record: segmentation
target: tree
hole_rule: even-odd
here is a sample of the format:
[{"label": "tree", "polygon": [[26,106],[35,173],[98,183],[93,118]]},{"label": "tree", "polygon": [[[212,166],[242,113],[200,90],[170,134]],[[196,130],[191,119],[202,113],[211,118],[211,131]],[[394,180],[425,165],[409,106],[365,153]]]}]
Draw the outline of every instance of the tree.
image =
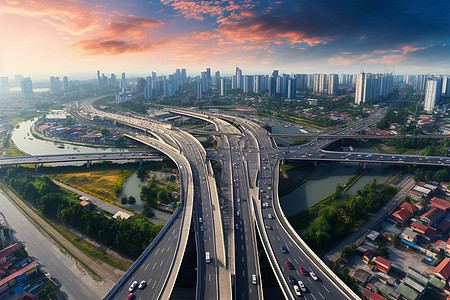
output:
[{"label": "tree", "polygon": [[101,131],[102,136],[110,136],[111,134],[109,130],[105,128],[102,128]]},{"label": "tree", "polygon": [[128,201],[129,204],[135,204],[136,202],[136,198],[133,196],[129,196]]},{"label": "tree", "polygon": [[398,235],[394,234],[391,236],[392,243],[395,245],[399,245],[400,241],[400,237]]},{"label": "tree", "polygon": [[144,180],[147,174],[146,170],[141,166],[137,169],[137,177],[142,181]]},{"label": "tree", "polygon": [[124,197],[121,197],[121,204],[124,205],[128,203],[128,198],[126,196],[122,196]]}]

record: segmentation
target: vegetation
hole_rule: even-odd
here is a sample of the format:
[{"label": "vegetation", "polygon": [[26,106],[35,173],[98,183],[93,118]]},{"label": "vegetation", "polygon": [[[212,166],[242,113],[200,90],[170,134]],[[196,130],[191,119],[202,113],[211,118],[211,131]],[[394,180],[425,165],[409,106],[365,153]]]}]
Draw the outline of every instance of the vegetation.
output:
[{"label": "vegetation", "polygon": [[446,138],[440,139],[430,139],[425,136],[422,138],[406,138],[397,139],[386,142],[387,146],[392,146],[396,148],[396,152],[400,154],[405,153],[409,150],[416,150],[423,149],[422,155],[431,156],[447,156],[447,148],[450,147],[450,140]]},{"label": "vegetation", "polygon": [[312,139],[299,139],[295,140],[292,144],[292,146],[302,145],[308,143],[312,141]]},{"label": "vegetation", "polygon": [[1,170],[0,175],[4,181],[8,184],[22,197],[41,212],[46,217],[70,226],[83,233],[100,242],[107,247],[110,247],[119,252],[134,259],[138,257],[147,246],[154,239],[161,229],[163,225],[155,225],[149,222],[147,218],[143,216],[136,216],[127,220],[117,219],[113,219],[98,211],[93,211],[80,205],[78,200],[72,194],[67,192],[52,182],[50,178],[45,176],[40,177],[25,171],[21,171],[10,168]]},{"label": "vegetation", "polygon": [[180,199],[175,197],[173,192],[178,192],[177,188],[171,185],[164,185],[161,181],[157,181],[156,176],[153,176],[151,180],[147,185],[142,187],[140,197],[143,203],[143,214],[148,217],[152,217],[153,213],[150,208],[157,208],[159,204],[170,204],[176,207],[179,200]]},{"label": "vegetation", "polygon": [[57,299],[56,291],[57,287],[56,286],[52,281],[48,280],[42,291],[40,291],[38,295],[40,300],[41,299],[46,300]]},{"label": "vegetation", "polygon": [[382,130],[389,129],[389,125],[392,123],[396,123],[400,125],[405,125],[407,120],[408,116],[411,113],[405,108],[399,108],[395,109],[393,108],[389,108],[386,113],[382,120],[379,121],[376,125],[377,128]]},{"label": "vegetation", "polygon": [[217,149],[217,141],[211,136],[209,136],[206,140],[201,142],[202,146],[207,149]]},{"label": "vegetation", "polygon": [[426,182],[437,181],[437,182],[448,181],[450,180],[450,175],[447,168],[438,169],[434,167],[420,167],[422,168],[417,168],[413,169],[414,171],[415,180],[418,181],[422,181]]},{"label": "vegetation", "polygon": [[18,149],[12,141],[11,138],[11,134],[8,134],[8,135],[3,142],[1,150],[5,152],[6,156],[18,157],[19,156],[25,156],[26,154]]},{"label": "vegetation", "polygon": [[[302,236],[305,241],[315,250],[319,250],[323,251],[331,247],[349,233],[356,230],[375,212],[390,199],[395,195],[396,189],[390,186],[386,186],[380,190],[375,180],[370,184],[368,184],[354,196],[351,196],[345,199],[340,199],[343,193],[343,188],[338,186],[333,197],[327,201],[327,205],[322,207],[313,217],[314,221],[305,231]],[[315,210],[308,210],[307,212],[312,214]]]}]

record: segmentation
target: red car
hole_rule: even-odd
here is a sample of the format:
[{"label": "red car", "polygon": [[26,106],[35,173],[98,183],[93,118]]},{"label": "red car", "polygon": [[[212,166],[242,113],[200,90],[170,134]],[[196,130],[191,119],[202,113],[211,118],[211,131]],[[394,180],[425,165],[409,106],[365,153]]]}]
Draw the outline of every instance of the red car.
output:
[{"label": "red car", "polygon": [[132,293],[130,293],[127,298],[127,300],[133,300],[135,297],[136,296]]},{"label": "red car", "polygon": [[304,268],[300,267],[300,272],[303,273],[301,274],[306,276],[307,274],[306,270]]},{"label": "red car", "polygon": [[291,263],[288,261],[286,261],[286,265],[288,269],[293,270],[294,268],[292,264],[293,263]]}]

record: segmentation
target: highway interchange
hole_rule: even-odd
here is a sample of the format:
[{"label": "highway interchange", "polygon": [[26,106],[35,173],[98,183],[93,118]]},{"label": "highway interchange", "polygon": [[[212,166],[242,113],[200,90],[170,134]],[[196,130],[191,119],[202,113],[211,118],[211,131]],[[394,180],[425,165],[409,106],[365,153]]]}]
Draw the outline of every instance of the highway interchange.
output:
[{"label": "highway interchange", "polygon": [[[179,113],[212,122],[219,134],[221,142],[218,150],[207,152],[193,136],[186,132],[144,117],[127,116],[102,112],[94,109],[89,101],[82,106],[90,111],[140,131],[127,136],[167,154],[178,166],[181,178],[181,201],[177,211],[158,236],[124,276],[103,299],[126,299],[131,282],[145,280],[148,288],[134,291],[135,299],[169,299],[174,286],[183,257],[190,229],[194,230],[197,248],[197,276],[196,299],[230,299],[233,293],[235,299],[264,299],[256,239],[259,237],[285,299],[297,298],[294,288],[300,279],[307,288],[301,295],[306,299],[359,299],[312,251],[301,239],[287,221],[280,206],[278,196],[278,174],[279,162],[283,159],[311,161],[359,162],[364,168],[366,163],[410,164],[444,166],[450,163],[448,158],[400,155],[326,151],[322,149],[337,139],[316,139],[305,145],[279,150],[265,129],[246,119],[192,110],[173,109],[172,113]],[[82,160],[86,161],[123,159],[160,158],[155,154],[141,153],[101,154],[29,157],[6,160],[0,160],[0,164],[34,164],[65,161]],[[221,162],[223,175],[228,183],[221,188],[221,192],[230,203],[225,204],[230,209],[221,211],[214,176],[209,159]],[[383,117],[385,109],[380,109],[368,118],[352,126],[328,134],[336,137],[354,134],[375,123]],[[207,262],[205,256],[206,251],[210,253],[211,260]],[[319,279],[315,281],[310,272],[314,272]],[[303,275],[300,268],[306,271]]]}]

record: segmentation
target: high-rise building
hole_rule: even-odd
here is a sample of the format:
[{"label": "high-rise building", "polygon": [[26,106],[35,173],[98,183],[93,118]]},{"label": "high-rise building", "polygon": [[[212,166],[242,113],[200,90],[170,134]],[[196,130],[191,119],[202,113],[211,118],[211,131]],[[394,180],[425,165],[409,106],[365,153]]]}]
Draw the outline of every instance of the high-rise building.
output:
[{"label": "high-rise building", "polygon": [[115,85],[116,87],[117,82],[116,75],[113,73],[111,73],[110,80],[110,85],[114,87]]},{"label": "high-rise building", "polygon": [[4,76],[0,77],[0,88],[9,88],[9,80],[7,76]]},{"label": "high-rise building", "polygon": [[296,86],[298,90],[303,90],[307,88],[308,80],[308,74],[296,74],[295,76],[296,82]]},{"label": "high-rise building", "polygon": [[211,69],[210,68],[206,68],[206,73],[208,82],[211,78]]},{"label": "high-rise building", "polygon": [[338,85],[339,79],[338,74],[329,74],[328,90],[328,94],[333,95],[337,94],[338,89]]},{"label": "high-rise building", "polygon": [[256,76],[253,76],[253,92],[256,93],[260,93],[262,92],[261,81],[262,76],[258,75],[254,75]]},{"label": "high-rise building", "polygon": [[221,82],[220,71],[216,71],[215,73],[214,80],[214,84],[216,87],[217,89],[220,86]]},{"label": "high-rise building", "polygon": [[313,83],[314,81],[314,87],[313,92],[316,93],[324,93],[327,88],[327,78],[326,74],[314,74],[314,78]]},{"label": "high-rise building", "polygon": [[142,77],[139,77],[137,78],[136,93],[143,93],[145,88],[147,84],[147,83],[146,79]]},{"label": "high-rise building", "polygon": [[295,99],[296,97],[296,89],[297,91],[296,83],[296,79],[289,78],[287,82],[287,98],[290,99]]},{"label": "high-rise building", "polygon": [[14,81],[15,85],[15,86],[20,87],[24,78],[23,77],[21,74],[17,74],[14,76],[15,82]]},{"label": "high-rise building", "polygon": [[128,102],[126,101],[131,101],[132,97],[131,98],[131,93],[130,89],[128,89],[122,88],[122,91],[117,94],[116,95],[116,101],[119,103]]},{"label": "high-rise building", "polygon": [[144,91],[144,97],[146,100],[150,100],[152,97],[152,80],[151,76],[147,76],[146,79],[146,85]]},{"label": "high-rise building", "polygon": [[236,67],[236,89],[241,89],[243,88],[243,84],[242,71],[240,68]]},{"label": "high-rise building", "polygon": [[63,89],[65,92],[68,91],[69,87],[69,81],[67,76],[63,76]]},{"label": "high-rise building", "polygon": [[50,92],[52,92],[54,94],[60,94],[61,92],[61,86],[60,82],[59,77],[50,76]]},{"label": "high-rise building", "polygon": [[120,88],[122,89],[126,89],[127,88],[127,84],[125,72],[123,72],[121,76]]},{"label": "high-rise building", "polygon": [[220,83],[221,89],[221,96],[224,97],[226,96],[226,82],[225,78],[222,78],[221,81],[221,85]]},{"label": "high-rise building", "polygon": [[377,99],[377,98],[388,95],[392,91],[393,87],[393,78],[392,74],[375,74],[367,73],[361,72],[363,73],[358,74],[356,79],[355,102],[358,105],[365,102]]},{"label": "high-rise building", "polygon": [[98,71],[97,69],[97,86],[98,90],[102,90],[104,88],[102,83],[102,79],[100,73],[99,69]]},{"label": "high-rise building", "polygon": [[274,73],[271,74],[273,75],[269,77],[269,85],[268,83],[269,95],[271,96],[275,96],[277,88],[277,76],[273,76]]},{"label": "high-rise building", "polygon": [[201,100],[202,98],[202,83],[200,82],[199,81],[196,85],[196,98],[197,100]]},{"label": "high-rise building", "polygon": [[21,83],[21,87],[22,95],[26,97],[27,98],[29,98],[33,93],[32,81],[30,77],[26,77],[25,79],[24,77]]},{"label": "high-rise building", "polygon": [[424,110],[427,112],[432,112],[436,105],[438,104],[442,89],[441,85],[442,79],[443,78],[439,78],[433,77],[435,78],[428,78],[427,81],[425,93],[425,99],[424,101],[425,105]]},{"label": "high-rise building", "polygon": [[183,82],[186,81],[187,78],[186,69],[182,68],[181,71],[181,79]]},{"label": "high-rise building", "polygon": [[243,78],[243,92],[245,93],[249,93],[253,91],[253,76],[249,75],[244,75]]},{"label": "high-rise building", "polygon": [[441,95],[444,96],[449,96],[450,94],[450,76],[443,76],[442,79],[442,90]]}]

